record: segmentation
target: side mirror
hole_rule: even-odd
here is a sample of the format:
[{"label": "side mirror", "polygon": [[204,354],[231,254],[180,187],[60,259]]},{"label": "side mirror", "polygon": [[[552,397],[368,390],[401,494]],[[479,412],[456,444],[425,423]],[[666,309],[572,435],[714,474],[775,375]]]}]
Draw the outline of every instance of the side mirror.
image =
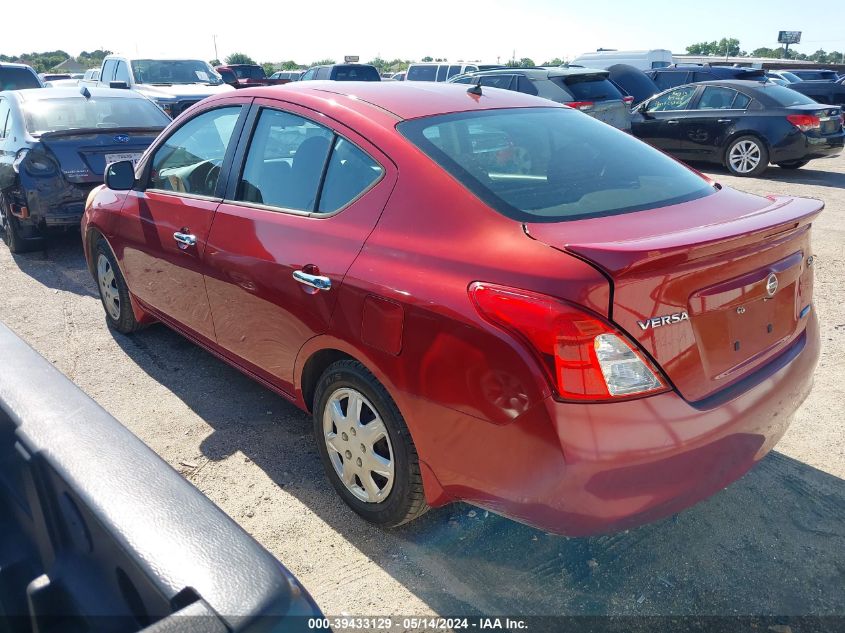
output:
[{"label": "side mirror", "polygon": [[117,191],[126,191],[132,189],[135,183],[135,168],[132,161],[118,161],[107,165],[104,178],[105,184],[108,188]]},{"label": "side mirror", "polygon": [[129,86],[127,82],[123,81],[110,81],[109,83],[109,87],[115,89],[129,89]]}]

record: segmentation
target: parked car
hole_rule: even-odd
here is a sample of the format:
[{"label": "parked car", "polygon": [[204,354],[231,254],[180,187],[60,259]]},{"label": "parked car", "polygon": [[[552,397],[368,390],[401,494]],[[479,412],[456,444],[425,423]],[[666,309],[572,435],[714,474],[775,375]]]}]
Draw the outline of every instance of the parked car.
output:
[{"label": "parked car", "polygon": [[845,106],[845,86],[843,82],[815,81],[800,81],[802,82],[788,84],[788,87],[803,94],[817,102],[822,103],[841,106]]},{"label": "parked car", "polygon": [[608,67],[608,78],[617,88],[623,95],[631,97],[630,102],[633,107],[661,92],[653,80],[641,70],[633,66],[624,64],[616,64]]},{"label": "parked car", "polygon": [[404,81],[413,81],[443,82],[461,74],[476,72],[480,69],[478,64],[451,63],[435,63],[416,63],[410,64],[406,72]]},{"label": "parked car", "polygon": [[405,81],[407,75],[406,71],[399,71],[401,72],[394,73],[392,77],[391,76],[391,80],[396,81]]},{"label": "parked car", "polygon": [[744,80],[757,80],[765,77],[765,70],[752,68],[729,66],[722,66],[706,64],[676,64],[669,66],[645,72],[655,83],[661,91],[686,84],[706,81],[739,79]]},{"label": "parked car", "polygon": [[154,143],[138,164],[115,162],[87,204],[83,221],[84,249],[111,327],[126,334],[159,319],[313,415],[314,434],[329,480],[353,511],[380,525],[399,525],[449,501],[464,500],[550,531],[581,535],[624,529],[678,512],[739,478],[775,445],[809,391],[821,343],[812,297],[813,261],[809,229],[824,204],[817,200],[752,195],[721,186],[633,137],[564,106],[515,91],[467,89],[467,85],[372,82],[325,87],[303,82],[213,97],[179,119]]},{"label": "parked car", "polygon": [[215,70],[223,77],[224,82],[236,88],[241,88],[268,85],[280,85],[288,82],[291,80],[272,77],[267,77],[263,67],[257,64],[228,64],[215,67]]},{"label": "parked car", "polygon": [[786,85],[803,81],[800,77],[788,71],[777,71],[767,70],[764,75],[771,80],[783,82],[781,85]]},{"label": "parked car", "polygon": [[209,96],[235,90],[231,86],[227,85],[208,63],[200,60],[184,59],[134,59],[110,54],[104,59],[98,81],[98,86],[124,88],[138,92],[154,102],[169,116],[174,118],[199,101]]},{"label": "parked car", "polygon": [[304,71],[300,70],[284,70],[282,71],[278,71],[271,74],[270,78],[275,79],[286,79],[290,81],[298,81],[301,77]]},{"label": "parked car", "polygon": [[137,159],[171,119],[146,98],[132,91],[84,87],[74,88],[32,89],[0,92],[0,232],[12,252],[22,252],[42,245],[47,228],[78,228],[86,197],[95,186],[102,183],[105,166],[111,162]]},{"label": "parked car", "polygon": [[100,68],[93,68],[85,71],[81,80],[80,81],[80,85],[95,86],[98,84],[100,73]]},{"label": "parked car", "polygon": [[839,77],[838,73],[832,70],[818,69],[790,69],[788,70],[782,70],[772,71],[770,72],[785,73],[789,73],[797,77],[799,81],[824,81],[831,82],[836,81]]},{"label": "parked car", "polygon": [[759,176],[771,162],[787,169],[801,168],[812,159],[839,155],[843,147],[842,112],[840,108],[820,104],[794,90],[768,82],[757,82],[736,80],[690,84],[667,91],[645,102],[635,110],[632,128],[633,134],[658,148],[685,160],[699,160],[723,164],[732,174],[739,176]]},{"label": "parked car", "polygon": [[73,88],[79,85],[79,79],[59,79],[57,80],[52,80],[44,82],[44,88]]},{"label": "parked car", "polygon": [[624,130],[629,130],[631,125],[631,117],[629,109],[633,99],[622,94],[616,86],[608,79],[609,71],[576,67],[561,67],[559,68],[534,68],[528,69],[510,68],[469,73],[452,79],[452,83],[469,84],[513,90],[545,98],[577,109],[599,120]]},{"label": "parked car", "polygon": [[67,73],[40,73],[39,76],[43,82],[72,79],[71,74]]},{"label": "parked car", "polygon": [[0,62],[0,91],[37,88],[43,87],[43,83],[32,67],[24,64],[20,64]]},{"label": "parked car", "polygon": [[375,66],[353,62],[340,64],[324,65],[312,67],[305,71],[300,77],[299,81],[320,80],[345,81],[366,81],[370,82],[381,81],[381,77]]},{"label": "parked car", "polygon": [[611,66],[622,64],[635,67],[643,71],[672,65],[673,61],[671,51],[664,49],[638,50],[600,50],[582,54],[571,61],[569,65],[577,65],[608,70]]}]

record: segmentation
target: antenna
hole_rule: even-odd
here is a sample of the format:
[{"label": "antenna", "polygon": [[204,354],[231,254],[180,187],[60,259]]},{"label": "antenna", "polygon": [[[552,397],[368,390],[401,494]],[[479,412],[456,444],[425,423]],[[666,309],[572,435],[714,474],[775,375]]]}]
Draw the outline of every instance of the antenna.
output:
[{"label": "antenna", "polygon": [[475,84],[471,86],[471,87],[467,89],[467,93],[476,96],[482,96],[482,89],[480,85],[481,84]]}]

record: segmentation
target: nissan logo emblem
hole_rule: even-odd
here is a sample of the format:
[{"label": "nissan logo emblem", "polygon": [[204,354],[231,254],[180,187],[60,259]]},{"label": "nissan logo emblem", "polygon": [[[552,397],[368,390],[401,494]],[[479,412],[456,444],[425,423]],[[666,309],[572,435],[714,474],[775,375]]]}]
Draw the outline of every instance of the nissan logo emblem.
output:
[{"label": "nissan logo emblem", "polygon": [[778,280],[775,274],[771,273],[768,277],[766,281],[766,290],[769,297],[774,295],[778,287]]}]

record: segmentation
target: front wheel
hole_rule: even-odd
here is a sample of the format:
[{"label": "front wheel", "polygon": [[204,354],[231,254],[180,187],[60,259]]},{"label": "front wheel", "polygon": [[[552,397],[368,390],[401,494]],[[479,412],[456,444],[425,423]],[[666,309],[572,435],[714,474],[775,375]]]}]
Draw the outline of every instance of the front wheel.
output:
[{"label": "front wheel", "polygon": [[728,146],[725,153],[725,166],[732,175],[743,177],[754,177],[759,175],[768,167],[769,155],[766,146],[759,138],[752,136],[742,136],[732,141]]},{"label": "front wheel", "polygon": [[809,160],[798,160],[794,161],[790,161],[778,163],[777,164],[780,168],[785,169],[798,169],[803,167],[809,163]]},{"label": "front wheel", "polygon": [[100,296],[106,315],[106,319],[109,326],[127,335],[142,328],[135,318],[131,305],[128,288],[109,245],[104,238],[100,237],[97,241],[94,251],[96,277]]},{"label": "front wheel", "polygon": [[354,360],[343,360],[332,364],[321,377],[316,388],[313,418],[314,432],[323,464],[331,483],[346,503],[357,513],[368,521],[381,526],[394,527],[419,517],[429,509],[424,496],[418,456],[404,419],[387,391],[363,365]]}]

